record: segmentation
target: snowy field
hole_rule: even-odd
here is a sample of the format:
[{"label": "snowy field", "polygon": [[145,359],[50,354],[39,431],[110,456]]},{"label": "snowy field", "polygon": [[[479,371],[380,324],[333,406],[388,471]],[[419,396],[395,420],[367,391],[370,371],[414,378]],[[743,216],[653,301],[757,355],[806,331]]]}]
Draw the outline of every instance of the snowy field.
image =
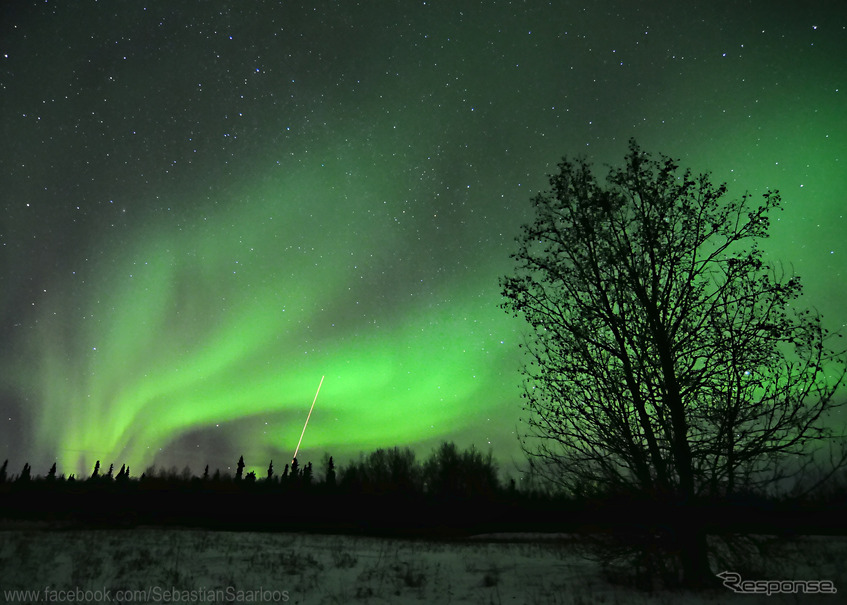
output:
[{"label": "snowy field", "polygon": [[[571,540],[537,536],[479,537],[458,542],[420,541],[327,535],[240,533],[182,529],[80,530],[52,531],[20,528],[0,530],[0,598],[4,603],[75,602],[165,602],[194,603],[237,602],[317,604],[533,604],[747,603],[844,603],[847,592],[847,538],[807,538],[791,544],[768,567],[769,576],[748,579],[832,580],[841,591],[834,595],[739,595],[724,587],[705,594],[666,591],[647,593],[616,583],[597,564],[580,556],[580,550]],[[10,590],[41,591],[37,594],[11,594]]]}]

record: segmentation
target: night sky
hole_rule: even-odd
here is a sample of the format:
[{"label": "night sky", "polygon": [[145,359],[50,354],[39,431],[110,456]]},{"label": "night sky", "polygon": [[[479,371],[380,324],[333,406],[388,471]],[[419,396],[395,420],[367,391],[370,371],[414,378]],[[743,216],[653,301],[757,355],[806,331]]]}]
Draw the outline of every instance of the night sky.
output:
[{"label": "night sky", "polygon": [[785,209],[774,217],[767,251],[804,279],[806,297],[833,330],[846,328],[847,186],[847,12],[842,1],[467,2],[463,1],[331,2],[4,2],[0,19],[0,453],[16,473],[26,460],[42,475],[55,459],[60,473],[89,472],[94,462],[130,464],[135,475],[149,465],[232,468],[239,455],[255,470],[289,462],[319,381],[326,376],[299,455],[318,464],[325,450],[339,460],[380,446],[408,445],[424,456],[443,439],[493,452],[507,471],[522,458],[518,444],[523,325],[500,309],[499,277],[511,271],[515,237],[561,156],[586,155],[601,172],[623,160],[629,138],[729,184],[730,196],[780,189]]}]

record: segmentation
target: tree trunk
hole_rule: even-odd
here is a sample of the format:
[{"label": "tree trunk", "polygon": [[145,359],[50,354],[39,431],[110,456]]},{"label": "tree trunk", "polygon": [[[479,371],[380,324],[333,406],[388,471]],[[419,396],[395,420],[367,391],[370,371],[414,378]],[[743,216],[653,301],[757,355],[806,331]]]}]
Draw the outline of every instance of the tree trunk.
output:
[{"label": "tree trunk", "polygon": [[699,521],[691,518],[688,514],[678,518],[676,536],[682,570],[682,584],[688,588],[704,588],[716,585],[718,581],[716,577],[712,572],[709,565],[707,537],[703,527]]}]

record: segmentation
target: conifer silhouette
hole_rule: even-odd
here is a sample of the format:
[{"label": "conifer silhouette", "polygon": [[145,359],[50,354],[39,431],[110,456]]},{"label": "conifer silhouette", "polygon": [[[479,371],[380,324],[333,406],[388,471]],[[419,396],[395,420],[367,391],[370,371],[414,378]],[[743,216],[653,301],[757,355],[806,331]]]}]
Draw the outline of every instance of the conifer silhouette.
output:
[{"label": "conifer silhouette", "polygon": [[31,468],[29,464],[25,463],[21,473],[17,480],[20,482],[28,482],[31,478]]},{"label": "conifer silhouette", "polygon": [[330,456],[326,464],[325,473],[325,482],[328,487],[334,488],[336,485],[336,474],[334,461],[332,456]]}]

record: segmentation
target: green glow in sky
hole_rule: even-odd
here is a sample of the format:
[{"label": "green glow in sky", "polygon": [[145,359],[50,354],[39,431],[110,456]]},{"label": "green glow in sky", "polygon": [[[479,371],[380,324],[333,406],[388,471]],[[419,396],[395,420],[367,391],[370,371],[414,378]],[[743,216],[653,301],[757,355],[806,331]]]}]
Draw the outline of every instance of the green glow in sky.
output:
[{"label": "green glow in sky", "polygon": [[[353,208],[339,213],[331,196],[308,198],[313,174],[236,193],[219,206],[225,210],[194,216],[176,229],[154,224],[114,251],[116,256],[94,274],[93,296],[80,305],[90,312],[67,333],[66,301],[47,298],[32,347],[40,366],[30,385],[42,407],[36,435],[39,450],[55,448],[61,467],[84,471],[98,457],[145,464],[185,432],[200,431],[201,452],[180,451],[172,454],[202,461],[209,435],[221,430],[259,466],[291,456],[320,375],[327,378],[303,444],[304,454],[338,450],[351,453],[390,444],[428,442],[479,422],[480,413],[502,394],[504,384],[517,390],[513,376],[497,376],[505,357],[513,357],[513,347],[504,345],[514,326],[497,308],[496,275],[483,266],[476,282],[440,283],[416,290],[405,283],[372,277],[384,264],[393,262],[384,250],[415,247],[386,240],[364,211],[357,225]],[[352,230],[365,240],[352,252],[338,245]],[[310,210],[296,222],[290,219],[291,197]],[[431,277],[421,271],[414,276],[419,283]]]},{"label": "green glow in sky", "polygon": [[561,156],[586,155],[598,169],[621,162],[631,136],[646,150],[679,158],[681,165],[728,182],[730,196],[780,189],[786,210],[774,217],[767,250],[803,278],[809,305],[817,306],[831,329],[847,329],[844,307],[847,163],[847,62],[832,59],[847,55],[847,14],[835,4],[697,2],[682,12],[677,3],[399,3],[312,10],[287,2],[258,2],[251,8],[212,2],[208,10],[157,1],[113,9],[100,3],[45,3],[8,11],[0,19],[0,107],[4,142],[0,162],[0,457],[19,469],[28,460],[39,475],[56,459],[62,472],[88,473],[94,462],[128,464],[139,474],[148,464],[227,468],[243,454],[249,468],[281,467],[292,454],[321,375],[326,377],[299,456],[317,463],[324,451],[340,458],[380,446],[409,445],[426,454],[441,439],[492,450],[507,468],[519,457],[521,324],[501,311],[498,278],[511,271],[515,237]]}]

